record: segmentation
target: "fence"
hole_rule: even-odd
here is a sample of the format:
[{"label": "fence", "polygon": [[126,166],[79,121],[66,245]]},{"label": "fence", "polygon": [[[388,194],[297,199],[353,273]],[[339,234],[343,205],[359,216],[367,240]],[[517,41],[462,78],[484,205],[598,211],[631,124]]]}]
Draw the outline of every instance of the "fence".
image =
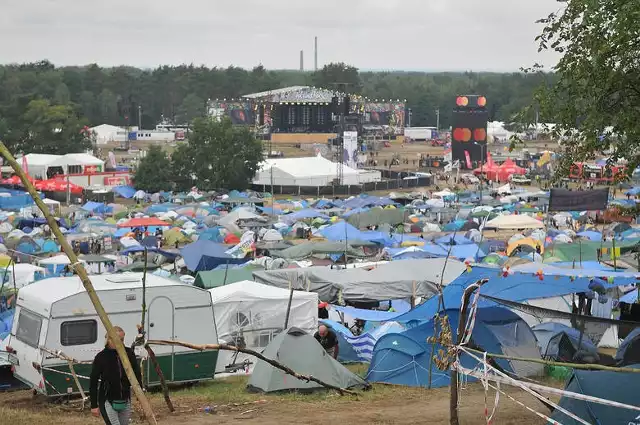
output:
[{"label": "fence", "polygon": [[270,185],[266,184],[252,185],[253,190],[261,192],[270,192],[276,195],[284,195],[313,196],[317,197],[324,196],[349,196],[378,190],[387,191],[402,189],[407,189],[427,186],[431,185],[431,177],[412,177],[406,180],[401,176],[408,173],[400,173],[391,171],[383,173],[394,177],[380,181],[349,185],[329,185],[317,186],[295,185]]}]

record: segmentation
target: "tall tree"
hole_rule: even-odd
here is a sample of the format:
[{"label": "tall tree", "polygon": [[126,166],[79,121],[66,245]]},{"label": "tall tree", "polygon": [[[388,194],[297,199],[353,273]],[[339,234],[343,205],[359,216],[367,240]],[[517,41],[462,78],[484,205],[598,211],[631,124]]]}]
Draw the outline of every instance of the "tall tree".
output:
[{"label": "tall tree", "polygon": [[264,158],[261,143],[248,128],[234,127],[229,119],[225,119],[221,123],[209,118],[198,118],[194,122],[187,144],[180,150],[177,158],[184,163],[190,164],[190,170],[195,175],[200,189],[208,190],[220,188],[236,189],[241,190],[247,188]]},{"label": "tall tree", "polygon": [[140,162],[135,172],[134,183],[136,188],[148,192],[157,192],[170,189],[171,165],[170,161],[166,153],[158,146],[154,145],[149,148],[145,157]]},{"label": "tall tree", "polygon": [[70,91],[65,83],[60,83],[56,88],[54,96],[54,102],[59,105],[65,105],[70,103]]},{"label": "tall tree", "polygon": [[640,121],[637,116],[640,109],[640,71],[637,64],[640,53],[640,2],[627,0],[566,0],[562,10],[540,21],[546,25],[539,38],[540,50],[552,50],[562,55],[555,69],[558,79],[541,87],[535,95],[535,104],[521,113],[521,118],[532,118],[538,108],[541,120],[556,123],[553,132],[558,136],[562,136],[564,153],[561,157],[562,170],[567,170],[572,162],[592,158],[600,152],[611,150],[610,159],[614,161],[624,157],[630,162],[628,169],[631,173],[640,163]]},{"label": "tall tree", "polygon": [[181,105],[177,108],[176,113],[176,119],[178,124],[187,124],[191,122],[196,118],[204,116],[205,110],[205,102],[202,98],[195,94],[188,94],[184,99]]},{"label": "tall tree", "polygon": [[315,86],[329,89],[333,89],[347,93],[361,93],[362,87],[362,82],[357,68],[341,63],[331,63],[326,65],[321,69],[317,71],[313,74],[313,81]]}]

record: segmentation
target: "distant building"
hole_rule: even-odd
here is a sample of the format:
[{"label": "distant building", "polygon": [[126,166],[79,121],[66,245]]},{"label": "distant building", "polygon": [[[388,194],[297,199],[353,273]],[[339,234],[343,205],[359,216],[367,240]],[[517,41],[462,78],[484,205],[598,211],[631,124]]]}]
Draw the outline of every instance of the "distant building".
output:
[{"label": "distant building", "polygon": [[124,142],[127,137],[127,132],[124,128],[107,124],[102,124],[97,126],[90,129],[96,136],[96,144],[101,145],[107,144],[113,142]]}]

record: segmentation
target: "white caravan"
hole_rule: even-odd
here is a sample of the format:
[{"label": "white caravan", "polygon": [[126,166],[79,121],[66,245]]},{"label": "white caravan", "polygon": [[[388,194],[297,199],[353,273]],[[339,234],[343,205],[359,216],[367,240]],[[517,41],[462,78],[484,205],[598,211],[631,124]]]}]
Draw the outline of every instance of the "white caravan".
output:
[{"label": "white caravan", "polygon": [[[9,361],[14,365],[14,376],[43,394],[52,396],[79,392],[70,376],[67,362],[41,349],[62,353],[84,363],[74,367],[82,386],[86,391],[91,367],[90,363],[98,352],[104,348],[106,332],[79,278],[75,276],[46,279],[26,286],[19,291],[13,327],[8,342]],[[146,294],[147,314],[145,325],[148,339],[178,340],[197,344],[218,343],[211,297],[208,291],[148,273],[146,280]],[[125,344],[130,346],[137,335],[137,325],[141,323],[142,303],[142,272],[92,276],[91,280],[100,299],[113,324],[122,327],[126,334]],[[175,383],[213,379],[218,352],[214,351],[200,352],[176,346],[153,346],[166,380]],[[150,361],[144,361],[143,384],[150,387],[159,384],[159,379]],[[144,357],[143,349],[138,349],[137,354]]]}]

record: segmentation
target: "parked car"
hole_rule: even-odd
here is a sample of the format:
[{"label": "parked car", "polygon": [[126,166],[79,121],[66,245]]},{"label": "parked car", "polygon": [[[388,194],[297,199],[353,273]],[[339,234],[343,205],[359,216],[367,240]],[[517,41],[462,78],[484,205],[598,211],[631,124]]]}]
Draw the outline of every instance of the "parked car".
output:
[{"label": "parked car", "polygon": [[522,185],[530,185],[532,181],[531,180],[531,179],[526,176],[520,175],[512,175],[510,178],[511,183]]}]

